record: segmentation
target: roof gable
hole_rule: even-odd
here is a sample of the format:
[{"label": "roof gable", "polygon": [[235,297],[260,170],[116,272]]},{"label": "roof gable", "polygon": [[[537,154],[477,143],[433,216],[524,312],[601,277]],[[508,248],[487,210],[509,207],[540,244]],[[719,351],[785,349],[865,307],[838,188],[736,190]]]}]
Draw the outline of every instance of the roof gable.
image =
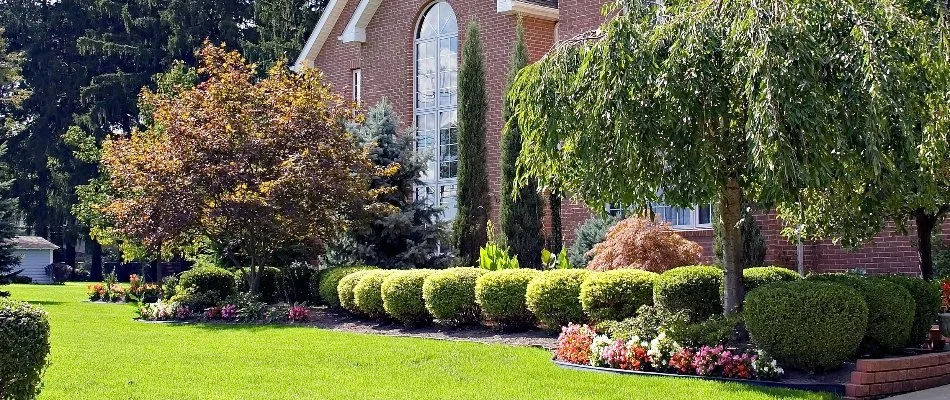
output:
[{"label": "roof gable", "polygon": [[35,236],[16,236],[12,241],[14,242],[16,250],[55,250],[60,248],[56,245],[41,237]]}]

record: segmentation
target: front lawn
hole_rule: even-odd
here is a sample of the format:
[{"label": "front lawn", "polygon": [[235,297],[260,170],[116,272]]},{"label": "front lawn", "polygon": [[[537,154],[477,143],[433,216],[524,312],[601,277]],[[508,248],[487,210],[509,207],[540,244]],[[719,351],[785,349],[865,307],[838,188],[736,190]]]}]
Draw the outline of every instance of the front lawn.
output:
[{"label": "front lawn", "polygon": [[221,325],[169,325],[134,322],[130,305],[84,303],[85,285],[71,284],[63,287],[51,286],[14,285],[7,288],[15,298],[43,306],[50,314],[52,350],[41,399],[494,399],[778,399],[821,399],[820,395],[802,392],[773,390],[693,380],[612,375],[561,369],[550,363],[550,352],[538,349],[344,333],[305,327]]}]

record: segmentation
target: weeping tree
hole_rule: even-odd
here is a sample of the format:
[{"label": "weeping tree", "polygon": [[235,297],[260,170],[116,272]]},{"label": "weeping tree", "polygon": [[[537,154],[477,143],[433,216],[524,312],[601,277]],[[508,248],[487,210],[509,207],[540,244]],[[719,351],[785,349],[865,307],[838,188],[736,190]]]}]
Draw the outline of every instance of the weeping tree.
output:
[{"label": "weeping tree", "polygon": [[915,95],[903,83],[918,73],[916,53],[905,51],[919,45],[915,36],[922,29],[900,4],[870,0],[673,0],[647,6],[636,0],[619,0],[605,10],[614,16],[598,30],[560,44],[541,61],[524,69],[507,95],[517,108],[506,129],[517,123],[524,142],[518,163],[520,185],[536,178],[542,186],[556,180],[560,187],[599,209],[612,200],[634,205],[661,202],[681,208],[712,201],[718,205],[718,223],[723,227],[724,303],[726,313],[739,310],[743,299],[741,258],[743,251],[740,223],[743,199],[764,205],[796,200],[801,189],[824,187],[837,180],[865,179],[893,161],[884,143],[910,139],[910,126],[890,123]]}]

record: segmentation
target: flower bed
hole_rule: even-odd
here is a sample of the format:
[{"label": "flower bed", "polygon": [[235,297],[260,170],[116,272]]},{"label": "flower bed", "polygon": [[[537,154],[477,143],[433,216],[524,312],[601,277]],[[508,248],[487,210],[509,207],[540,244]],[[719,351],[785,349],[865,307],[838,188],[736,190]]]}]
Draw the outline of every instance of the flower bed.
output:
[{"label": "flower bed", "polygon": [[138,320],[153,322],[230,322],[253,323],[305,323],[310,321],[311,309],[302,305],[268,305],[252,302],[244,302],[240,304],[227,303],[220,306],[209,307],[202,310],[194,310],[187,306],[172,302],[159,302],[143,304],[138,310]]},{"label": "flower bed", "polygon": [[87,294],[89,301],[96,302],[117,303],[122,302],[131,303],[135,302],[154,303],[161,297],[161,289],[158,285],[144,282],[141,277],[136,274],[130,275],[130,282],[128,286],[124,286],[118,282],[114,274],[110,274],[103,282],[87,285]]}]

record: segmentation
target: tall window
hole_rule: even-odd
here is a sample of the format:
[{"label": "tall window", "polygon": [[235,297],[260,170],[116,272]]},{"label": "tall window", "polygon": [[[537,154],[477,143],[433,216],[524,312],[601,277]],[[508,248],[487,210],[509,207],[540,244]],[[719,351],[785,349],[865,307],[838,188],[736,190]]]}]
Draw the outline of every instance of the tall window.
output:
[{"label": "tall window", "polygon": [[[704,204],[696,205],[690,208],[682,208],[669,206],[662,203],[652,203],[651,208],[657,219],[669,223],[674,229],[696,229],[711,228],[714,216],[714,210],[712,204]],[[626,207],[619,203],[609,203],[606,208],[608,214],[615,216],[627,216],[631,211],[630,207]]]},{"label": "tall window", "polygon": [[417,152],[431,155],[428,167],[422,177],[423,184],[416,187],[416,197],[444,208],[442,219],[449,220],[455,217],[457,207],[456,202],[458,165],[457,125],[458,32],[458,26],[455,13],[447,2],[441,1],[432,5],[424,14],[416,33],[415,44],[415,125],[417,132]]},{"label": "tall window", "polygon": [[361,69],[352,69],[352,76],[353,100],[358,103],[361,102],[362,92],[362,78]]}]

